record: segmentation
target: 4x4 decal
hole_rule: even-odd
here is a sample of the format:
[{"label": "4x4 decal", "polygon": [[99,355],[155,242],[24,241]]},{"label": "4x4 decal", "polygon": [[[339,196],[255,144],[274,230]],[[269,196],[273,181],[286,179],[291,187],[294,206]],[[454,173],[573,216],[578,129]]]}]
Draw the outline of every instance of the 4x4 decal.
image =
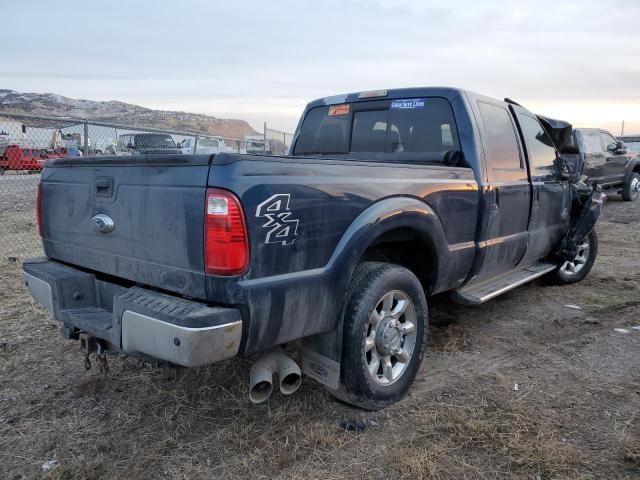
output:
[{"label": "4x4 decal", "polygon": [[292,245],[297,239],[297,231],[299,220],[292,217],[292,213],[289,208],[290,194],[275,194],[257,206],[256,213],[256,218],[265,218],[266,222],[261,226],[268,229],[265,242],[267,244],[281,243],[283,245]]}]

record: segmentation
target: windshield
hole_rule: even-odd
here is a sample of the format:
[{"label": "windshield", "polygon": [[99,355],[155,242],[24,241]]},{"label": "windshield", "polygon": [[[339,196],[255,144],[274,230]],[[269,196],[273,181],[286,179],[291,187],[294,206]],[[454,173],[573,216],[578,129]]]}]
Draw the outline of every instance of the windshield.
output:
[{"label": "windshield", "polygon": [[305,117],[294,150],[294,155],[312,155],[351,154],[355,157],[360,153],[374,154],[378,157],[393,159],[414,158],[423,158],[443,162],[448,152],[460,150],[457,131],[452,109],[448,101],[442,98],[411,98],[406,99],[374,101],[318,107],[310,110]]},{"label": "windshield", "polygon": [[156,134],[136,134],[135,137],[135,148],[177,148],[174,141],[170,135]]}]

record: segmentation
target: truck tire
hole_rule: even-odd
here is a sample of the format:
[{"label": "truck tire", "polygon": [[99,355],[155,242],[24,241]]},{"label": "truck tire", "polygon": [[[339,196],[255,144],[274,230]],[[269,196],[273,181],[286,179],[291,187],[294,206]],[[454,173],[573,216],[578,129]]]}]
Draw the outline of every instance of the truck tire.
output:
[{"label": "truck tire", "polygon": [[580,246],[575,259],[571,262],[567,261],[561,264],[555,272],[556,281],[560,284],[569,284],[578,282],[584,279],[588,274],[594,265],[598,251],[598,241],[596,231],[592,231],[583,242]]},{"label": "truck tire", "polygon": [[401,399],[406,393],[413,382],[421,364],[426,348],[428,325],[428,310],[424,289],[415,275],[406,268],[394,264],[374,262],[365,262],[358,265],[353,275],[349,288],[343,328],[343,344],[339,390],[330,390],[334,396],[353,405],[370,410],[381,409]]},{"label": "truck tire", "polygon": [[622,192],[622,196],[623,200],[628,201],[633,201],[637,199],[640,195],[640,174],[637,172],[633,172],[631,175]]}]

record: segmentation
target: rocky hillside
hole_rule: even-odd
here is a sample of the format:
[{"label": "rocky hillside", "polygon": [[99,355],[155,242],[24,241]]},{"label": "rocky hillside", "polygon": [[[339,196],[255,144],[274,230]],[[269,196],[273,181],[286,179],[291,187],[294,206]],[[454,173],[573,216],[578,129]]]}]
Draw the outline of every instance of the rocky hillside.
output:
[{"label": "rocky hillside", "polygon": [[201,133],[232,138],[243,138],[245,134],[258,134],[245,120],[231,119],[222,119],[207,115],[182,112],[155,110],[135,105],[117,101],[97,101],[81,99],[74,99],[50,93],[22,93],[5,89],[0,89],[0,112],[26,113],[30,114],[71,117],[99,121]]}]

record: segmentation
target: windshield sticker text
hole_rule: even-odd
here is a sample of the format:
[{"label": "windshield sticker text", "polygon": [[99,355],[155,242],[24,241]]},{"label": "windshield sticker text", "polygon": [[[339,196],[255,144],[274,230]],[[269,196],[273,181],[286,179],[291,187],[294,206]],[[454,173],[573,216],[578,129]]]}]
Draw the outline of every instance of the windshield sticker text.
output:
[{"label": "windshield sticker text", "polygon": [[398,100],[393,100],[390,106],[390,110],[420,110],[424,109],[425,105],[425,99],[402,99]]}]

